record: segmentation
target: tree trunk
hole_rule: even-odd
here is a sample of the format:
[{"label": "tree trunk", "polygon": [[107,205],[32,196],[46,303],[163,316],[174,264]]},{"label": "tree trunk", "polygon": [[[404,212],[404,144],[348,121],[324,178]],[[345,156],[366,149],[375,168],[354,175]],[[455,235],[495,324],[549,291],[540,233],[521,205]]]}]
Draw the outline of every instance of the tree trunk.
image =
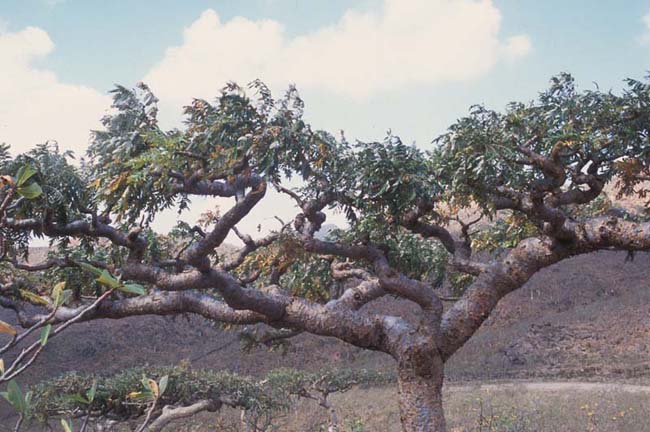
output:
[{"label": "tree trunk", "polygon": [[423,358],[418,359],[411,358],[404,362],[400,361],[398,373],[399,393],[399,401],[402,427],[405,432],[446,432],[446,427],[442,403],[443,363],[440,358]]}]

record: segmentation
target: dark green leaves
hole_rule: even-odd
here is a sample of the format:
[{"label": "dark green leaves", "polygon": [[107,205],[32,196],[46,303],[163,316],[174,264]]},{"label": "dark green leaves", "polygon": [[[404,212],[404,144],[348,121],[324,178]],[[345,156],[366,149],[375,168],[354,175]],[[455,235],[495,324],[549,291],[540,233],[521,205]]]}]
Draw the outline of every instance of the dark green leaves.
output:
[{"label": "dark green leaves", "polygon": [[31,182],[30,184],[26,184],[28,180],[32,178],[38,171],[29,165],[22,165],[19,169],[16,175],[16,190],[19,195],[27,199],[34,199],[38,197],[43,193],[42,189],[39,184],[35,182]]},{"label": "dark green leaves", "polygon": [[430,162],[425,154],[414,146],[407,146],[397,137],[389,135],[383,143],[359,143],[354,156],[354,162],[351,168],[356,182],[350,194],[355,196],[355,207],[370,212],[382,214],[396,218],[405,212],[412,209],[419,199],[428,202],[435,201],[439,192]]},{"label": "dark green leaves", "polygon": [[92,385],[90,389],[86,392],[85,397],[78,393],[66,396],[69,400],[80,403],[84,405],[91,405],[94,401],[97,390],[97,381],[95,380]]},{"label": "dark green leaves", "polygon": [[37,170],[29,165],[24,165],[20,167],[16,175],[16,185],[19,187],[23,186],[29,179],[37,173]]},{"label": "dark green leaves", "polygon": [[525,192],[548,177],[540,163],[533,161],[522,152],[522,148],[553,161],[565,170],[566,178],[561,186],[566,190],[570,188],[585,188],[585,173],[595,176],[597,181],[606,182],[618,174],[622,179],[623,193],[631,193],[634,187],[624,187],[638,184],[642,174],[650,172],[650,84],[628,79],[628,89],[620,95],[593,90],[579,92],[570,74],[561,74],[552,78],[550,87],[529,104],[511,103],[503,113],[493,111],[480,106],[473,107],[468,116],[459,120],[449,128],[448,132],[436,140],[438,147],[434,153],[436,175],[449,198],[464,206],[474,202],[479,203],[486,212],[492,212],[495,197],[508,191]]},{"label": "dark green leaves", "polygon": [[89,174],[96,201],[105,203],[112,208],[117,215],[132,221],[140,217],[143,210],[155,212],[173,204],[165,195],[168,178],[161,179],[161,173],[171,170],[170,160],[175,150],[182,150],[174,139],[174,133],[167,134],[157,127],[157,99],[145,84],[139,83],[133,90],[118,85],[113,91],[113,112],[102,119],[103,130],[95,131],[87,153],[92,163]]},{"label": "dark green leaves", "polygon": [[[0,179],[16,188],[16,198],[9,208],[12,217],[17,217],[21,219],[36,218],[41,219],[46,211],[53,222],[64,222],[81,216],[81,209],[86,210],[91,207],[87,200],[85,182],[80,173],[78,168],[68,163],[68,158],[73,156],[68,152],[60,152],[55,142],[48,142],[39,145],[34,149],[3,163]],[[28,232],[24,230],[7,230],[3,234],[7,247],[15,249],[18,254],[27,252],[27,245],[32,235],[42,236],[41,232]]]},{"label": "dark green leaves", "polygon": [[22,413],[24,410],[24,396],[18,384],[12,379],[8,384],[6,392],[0,393],[18,412]]},{"label": "dark green leaves", "polygon": [[28,391],[24,395],[19,385],[12,379],[7,386],[7,391],[0,393],[1,396],[5,398],[16,411],[26,418],[30,418],[32,410],[32,401],[33,391]]}]

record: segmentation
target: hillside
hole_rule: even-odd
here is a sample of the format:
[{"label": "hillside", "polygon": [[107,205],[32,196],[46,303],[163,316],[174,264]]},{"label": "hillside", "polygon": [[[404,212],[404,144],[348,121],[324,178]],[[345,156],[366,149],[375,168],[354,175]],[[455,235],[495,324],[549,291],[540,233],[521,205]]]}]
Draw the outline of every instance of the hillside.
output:
[{"label": "hillside", "polygon": [[[646,365],[650,344],[650,291],[647,286],[650,273],[650,255],[638,253],[633,262],[625,262],[625,253],[601,252],[568,260],[540,272],[523,288],[505,298],[479,332],[448,363],[448,379],[452,381],[532,376],[586,376],[631,377],[646,374]],[[65,332],[45,350],[28,377],[31,382],[61,372],[72,370],[109,372],[141,364],[173,364],[185,359],[197,367],[227,368],[238,372],[256,375],[278,366],[293,366],[313,369],[337,363],[359,367],[390,367],[392,360],[384,354],[364,351],[333,339],[304,335],[294,338],[287,354],[258,349],[250,353],[241,352],[236,332],[221,330],[219,326],[193,316],[163,317],[149,316],[129,318],[117,321],[105,320],[79,324]],[[407,315],[413,307],[405,301],[389,312]],[[10,313],[2,312],[0,319],[14,321]],[[379,302],[375,307],[387,313],[387,304]]]},{"label": "hillside", "polygon": [[[571,259],[543,270],[523,288],[506,297],[478,333],[447,364],[447,381],[451,386],[454,382],[520,378],[549,380],[576,379],[591,381],[620,381],[650,382],[650,289],[650,254],[637,254],[632,261],[626,261],[625,253],[601,252]],[[332,339],[302,335],[294,339],[287,355],[258,348],[250,353],[242,352],[235,332],[222,330],[219,326],[193,316],[163,317],[150,316],[118,320],[104,320],[76,325],[50,344],[38,361],[20,381],[27,384],[70,370],[110,373],[126,367],[146,364],[166,365],[185,360],[195,367],[225,369],[245,374],[259,375],[271,369],[283,366],[312,369],[328,366],[390,368],[393,360],[384,354],[365,351]],[[410,303],[391,304],[393,314],[408,315],[414,309]],[[9,423],[12,414],[2,403],[0,423]],[[378,302],[374,307],[388,313],[389,303]],[[0,319],[13,322],[13,315],[2,311]]]}]

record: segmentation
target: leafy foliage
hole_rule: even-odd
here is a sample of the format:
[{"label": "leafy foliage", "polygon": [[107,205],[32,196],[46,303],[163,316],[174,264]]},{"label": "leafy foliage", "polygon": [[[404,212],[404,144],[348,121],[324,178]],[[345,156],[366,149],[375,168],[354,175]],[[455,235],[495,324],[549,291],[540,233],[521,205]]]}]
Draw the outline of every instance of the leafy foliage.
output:
[{"label": "leafy foliage", "polygon": [[[157,398],[160,405],[189,405],[200,400],[228,400],[230,404],[248,410],[284,412],[289,406],[293,397],[298,397],[305,390],[333,393],[344,391],[356,385],[382,385],[394,381],[395,377],[389,374],[365,370],[326,370],[312,373],[290,369],[280,369],[269,372],[266,377],[259,380],[222,371],[191,370],[182,365],[173,367],[128,369],[114,376],[81,375],[73,372],[39,384],[31,388],[29,407],[40,422],[50,418],[66,416],[77,411],[101,413],[101,416],[125,420],[139,417],[144,413],[153,398]],[[11,396],[17,400],[25,400],[20,391],[18,396]],[[14,393],[19,388],[13,384]]]},{"label": "leafy foliage", "polygon": [[650,100],[650,83],[627,79],[628,89],[621,95],[593,90],[578,93],[573,77],[568,74],[560,74],[552,79],[550,88],[540,94],[537,100],[529,104],[511,103],[503,114],[478,106],[473,107],[469,116],[461,119],[449,128],[448,132],[437,139],[438,148],[433,153],[438,181],[443,185],[449,200],[467,206],[476,201],[487,213],[493,214],[492,199],[496,190],[505,188],[516,191],[526,190],[537,181],[545,179],[541,166],[522,164],[521,146],[529,147],[533,152],[557,161],[566,168],[566,185],[581,185],[581,175],[591,166],[598,167],[595,173],[605,183],[617,175],[621,177],[622,193],[629,194],[638,180],[625,170],[637,173],[648,169],[650,142],[648,127],[650,119],[650,113],[647,107]]},{"label": "leafy foliage", "polygon": [[[73,218],[78,217],[87,204],[86,184],[81,172],[67,161],[73,156],[70,152],[61,153],[56,142],[47,142],[24,154],[20,155],[13,159],[4,154],[4,147],[0,148],[0,168],[4,174],[0,191],[5,196],[11,189],[15,187],[18,198],[11,206],[12,216],[18,219],[26,219],[41,215],[46,212],[55,220],[64,223]],[[29,240],[29,233],[22,231],[10,230],[2,226],[2,236],[6,241],[7,249],[14,255],[20,255],[27,256],[27,244]],[[42,233],[36,229],[33,234],[40,237]]]},{"label": "leafy foliage", "polygon": [[501,250],[506,250],[515,246],[522,240],[540,234],[539,227],[538,227],[519,214],[510,212],[507,212],[493,222],[479,230],[475,235],[472,241],[473,248],[477,251],[492,253]]},{"label": "leafy foliage", "polygon": [[430,282],[436,286],[440,285],[445,275],[447,262],[449,254],[439,243],[434,240],[425,239],[397,225],[392,225],[387,228],[380,217],[369,217],[358,220],[347,230],[337,229],[330,233],[330,239],[353,244],[359,242],[369,242],[380,246],[387,252],[387,256],[391,265],[411,278]]},{"label": "leafy foliage", "polygon": [[7,386],[7,391],[0,394],[24,419],[30,419],[33,414],[32,410],[33,406],[33,392],[31,391],[24,393],[16,381],[12,380]]},{"label": "leafy foliage", "polygon": [[[435,240],[424,240],[401,229],[400,222],[407,213],[419,207],[443,204],[457,210],[477,205],[488,215],[495,216],[494,197],[512,191],[525,191],[548,176],[539,164],[523,162],[521,147],[558,162],[566,169],[566,180],[560,189],[583,188],[582,175],[598,162],[595,174],[603,183],[617,176],[623,194],[646,194],[641,182],[650,164],[648,129],[650,86],[646,81],[627,80],[628,88],[620,95],[594,90],[579,92],[571,75],[562,74],[552,79],[550,88],[529,104],[511,103],[503,114],[477,105],[436,141],[438,147],[429,153],[405,144],[390,132],[383,141],[351,144],[342,136],[338,139],[324,131],[314,131],[303,119],[304,104],[294,87],[277,101],[265,85],[257,80],[246,89],[230,83],[213,102],[197,99],[185,108],[185,129],[162,131],[157,123],[157,99],[144,83],[133,89],[117,86],[113,93],[112,112],[102,120],[103,129],[94,132],[87,160],[78,169],[69,163],[70,153],[60,153],[55,143],[47,143],[12,160],[4,146],[0,152],[2,170],[13,177],[29,171],[25,186],[38,185],[44,193],[12,209],[12,217],[23,219],[51,212],[59,222],[85,217],[88,208],[114,215],[127,226],[145,225],[140,234],[148,239],[144,260],[158,263],[198,238],[197,231],[185,223],[165,237],[145,227],[159,211],[175,206],[182,210],[190,204],[187,192],[177,192],[183,178],[195,181],[235,180],[236,176],[260,175],[267,181],[280,184],[293,177],[301,179],[294,192],[304,201],[330,195],[336,196],[330,207],[345,212],[351,228],[336,238],[351,244],[369,242],[381,245],[396,268],[414,278],[439,283],[448,256]],[[293,294],[324,301],[329,298],[330,278],[328,260],[306,255],[299,256],[289,238],[256,252],[246,261],[241,273],[257,268],[268,276],[270,262],[281,268],[282,280]],[[473,241],[481,248],[507,247],[537,232],[520,214],[503,220]],[[122,266],[126,258],[124,250],[84,239],[72,246],[65,237],[58,240],[59,254],[112,266]],[[95,282],[74,268],[61,268],[50,271],[57,282],[66,281],[69,287],[82,287],[86,294],[99,290]],[[26,254],[27,232],[2,229],[8,246]],[[423,221],[446,225],[449,217],[433,211]],[[576,217],[575,207],[566,207],[562,211]]]},{"label": "leafy foliage", "polygon": [[414,146],[407,146],[397,137],[389,134],[383,142],[365,143],[359,143],[354,156],[353,166],[356,182],[352,187],[354,194],[354,206],[365,213],[385,217],[387,222],[409,210],[421,200],[428,201],[439,195],[439,189],[434,176],[432,176],[430,161],[423,152]]}]

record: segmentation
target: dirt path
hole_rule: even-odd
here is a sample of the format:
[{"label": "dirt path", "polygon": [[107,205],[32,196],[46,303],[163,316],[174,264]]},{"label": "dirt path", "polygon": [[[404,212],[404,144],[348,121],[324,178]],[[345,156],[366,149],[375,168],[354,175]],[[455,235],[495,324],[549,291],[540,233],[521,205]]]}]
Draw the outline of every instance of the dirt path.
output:
[{"label": "dirt path", "polygon": [[446,390],[451,391],[496,390],[511,390],[515,391],[523,389],[531,391],[553,392],[574,391],[613,391],[633,393],[646,393],[650,394],[650,386],[619,383],[611,383],[560,381],[543,381],[535,382],[534,381],[515,381],[488,383],[464,384],[456,385],[452,384],[445,387]]}]

